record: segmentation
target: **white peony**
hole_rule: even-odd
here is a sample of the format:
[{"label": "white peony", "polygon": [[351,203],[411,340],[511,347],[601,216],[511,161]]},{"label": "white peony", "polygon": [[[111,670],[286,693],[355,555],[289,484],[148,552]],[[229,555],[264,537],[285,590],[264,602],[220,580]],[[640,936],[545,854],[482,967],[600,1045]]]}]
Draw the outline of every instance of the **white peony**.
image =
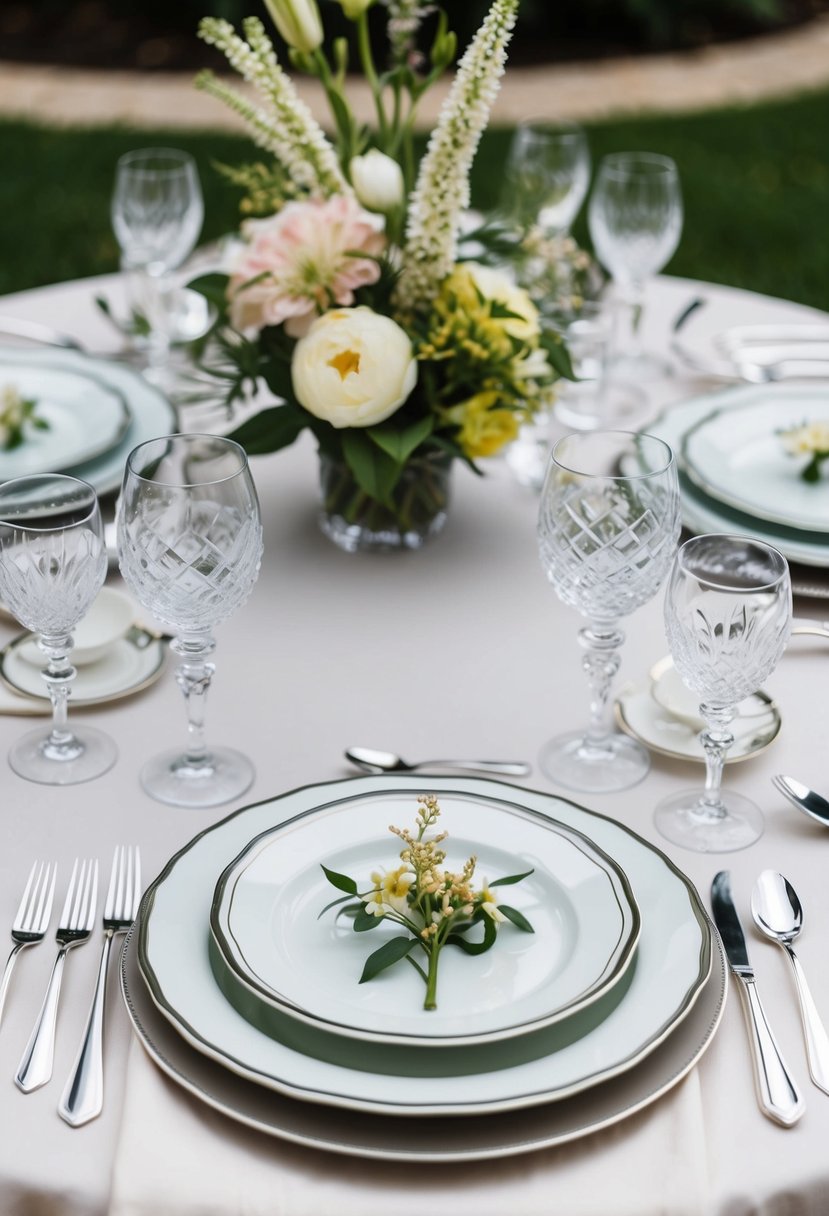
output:
[{"label": "white peony", "polygon": [[363,155],[352,158],[349,164],[350,178],[358,199],[362,205],[372,211],[386,213],[399,206],[403,199],[404,191],[404,181],[402,171],[399,163],[374,147]]},{"label": "white peony", "polygon": [[417,379],[417,365],[411,343],[404,330],[391,319],[364,306],[331,310],[318,317],[295,347],[292,363],[293,388],[298,401],[313,415],[330,423],[336,428],[369,427],[391,416],[411,394]]}]

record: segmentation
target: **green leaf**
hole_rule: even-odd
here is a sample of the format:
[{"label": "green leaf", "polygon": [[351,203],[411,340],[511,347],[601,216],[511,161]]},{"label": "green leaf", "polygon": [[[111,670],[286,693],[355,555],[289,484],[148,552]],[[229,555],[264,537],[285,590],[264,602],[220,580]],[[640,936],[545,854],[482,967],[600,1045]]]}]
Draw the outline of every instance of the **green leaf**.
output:
[{"label": "green leaf", "polygon": [[402,471],[402,466],[377,447],[362,430],[347,429],[342,432],[342,445],[343,455],[361,489],[370,497],[385,505],[390,505],[391,493]]},{"label": "green leaf", "polygon": [[484,929],[483,940],[477,943],[469,942],[464,938],[453,933],[447,937],[447,944],[456,945],[469,955],[479,955],[490,949],[497,939],[497,926],[494,920],[483,911],[478,911],[474,919],[483,921]]},{"label": "green leaf", "polygon": [[427,416],[401,430],[389,425],[382,425],[367,429],[366,435],[398,464],[403,465],[412,453],[431,432],[433,425],[433,417]]},{"label": "green leaf", "polygon": [[361,905],[360,911],[357,912],[353,924],[353,928],[355,932],[366,932],[376,928],[382,921],[385,917],[377,917],[365,910],[365,905]]},{"label": "green leaf", "polygon": [[535,871],[532,869],[524,873],[503,877],[488,883],[489,888],[505,885],[510,885],[518,882],[531,875]]},{"label": "green leaf", "polygon": [[503,904],[498,904],[500,911],[518,928],[529,933],[535,933],[532,925],[522,913],[516,909]]},{"label": "green leaf", "polygon": [[331,884],[338,889],[346,892],[350,895],[356,895],[358,892],[358,887],[356,881],[349,877],[329,869],[325,866],[321,865],[326,877]]},{"label": "green leaf", "polygon": [[560,336],[552,333],[541,333],[540,344],[545,351],[552,367],[561,377],[573,381],[578,379],[573,368],[567,348]]},{"label": "green leaf", "polygon": [[402,959],[419,943],[415,937],[395,937],[388,941],[376,951],[370,955],[366,961],[359,983],[363,983],[372,979],[378,974]]},{"label": "green leaf", "polygon": [[276,451],[292,444],[307,423],[305,415],[295,406],[288,404],[267,408],[240,425],[228,437],[239,443],[249,455],[258,455]]},{"label": "green leaf", "polygon": [[217,272],[196,277],[188,283],[188,287],[202,295],[211,303],[221,310],[225,308],[227,301],[227,287],[230,276]]},{"label": "green leaf", "polygon": [[[351,897],[350,895],[345,895],[328,903],[320,912],[317,919],[321,919],[326,912],[335,906],[346,903]],[[341,912],[348,912],[350,907],[356,910],[363,906],[360,902],[359,904],[352,904],[347,907],[341,909]]]}]

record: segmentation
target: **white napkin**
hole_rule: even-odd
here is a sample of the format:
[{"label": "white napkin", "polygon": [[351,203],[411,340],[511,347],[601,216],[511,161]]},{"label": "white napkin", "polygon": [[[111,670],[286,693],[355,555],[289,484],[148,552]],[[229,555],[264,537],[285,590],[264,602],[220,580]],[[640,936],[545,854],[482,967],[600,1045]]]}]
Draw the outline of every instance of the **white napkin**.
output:
[{"label": "white napkin", "polygon": [[710,1210],[700,1087],[696,1071],[651,1107],[609,1129],[562,1147],[510,1158],[459,1165],[380,1163],[300,1148],[246,1128],[211,1110],[167,1079],[134,1040],[130,1050],[122,1126],[115,1158],[110,1216],[332,1216],[366,1216],[371,1213],[418,1216],[426,1212],[466,1212],[481,1216],[659,1216],[705,1216]]}]

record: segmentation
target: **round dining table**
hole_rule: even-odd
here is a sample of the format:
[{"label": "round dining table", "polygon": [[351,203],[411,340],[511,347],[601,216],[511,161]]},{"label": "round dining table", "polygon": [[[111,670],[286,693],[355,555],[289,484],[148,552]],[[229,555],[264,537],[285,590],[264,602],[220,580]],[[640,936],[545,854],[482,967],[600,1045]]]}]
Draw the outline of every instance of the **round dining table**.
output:
[{"label": "round dining table", "polygon": [[[393,750],[408,758],[467,756],[529,761],[533,774],[514,785],[570,797],[653,842],[692,880],[708,910],[713,875],[727,868],[771,1025],[807,1103],[804,1117],[790,1129],[773,1124],[757,1108],[747,1034],[733,980],[718,1032],[698,1064],[668,1092],[631,1117],[571,1142],[520,1155],[451,1164],[372,1161],[289,1143],[235,1123],[182,1090],[153,1064],[131,1032],[114,965],[110,969],[105,1045],[105,1096],[102,1116],[75,1130],[58,1117],[57,1105],[84,1027],[99,957],[99,936],[69,956],[58,1018],[53,1080],[27,1095],[12,1083],[55,958],[51,940],[23,953],[15,970],[0,1029],[0,1213],[72,1216],[326,1216],[330,1213],[457,1211],[520,1216],[824,1216],[829,1210],[829,1097],[809,1080],[794,985],[786,958],[751,925],[750,892],[761,870],[778,870],[794,885],[806,913],[799,951],[818,1009],[828,1024],[829,830],[798,813],[772,786],[772,776],[785,772],[828,794],[826,685],[829,639],[796,634],[764,689],[778,706],[783,726],[772,745],[725,771],[725,782],[757,801],[766,816],[763,837],[742,852],[704,855],[670,846],[654,830],[653,809],[664,796],[701,782],[702,764],[656,754],[643,782],[620,793],[580,795],[556,788],[537,767],[547,739],[587,719],[588,695],[577,637],[580,618],[558,601],[539,564],[536,537],[537,494],[517,483],[505,460],[491,459],[480,478],[459,464],[453,471],[449,518],[442,533],[417,552],[350,555],[334,547],[318,529],[318,458],[308,435],[287,450],[251,459],[265,529],[262,569],[250,600],[216,631],[215,675],[207,709],[207,738],[243,750],[255,763],[255,783],[239,802],[201,811],[153,802],[138,783],[143,762],[185,737],[185,714],[170,655],[160,680],[132,696],[78,712],[116,740],[118,763],[98,780],[60,788],[26,782],[0,760],[0,929],[10,925],[33,860],[57,861],[61,897],[75,857],[99,857],[104,882],[115,845],[139,844],[146,882],[189,840],[239,807],[308,785],[354,777],[343,750],[354,745]],[[686,327],[696,342],[737,324],[826,320],[815,309],[722,286],[662,276],[649,285],[643,320],[645,345],[668,355],[674,322],[694,298],[704,301]],[[94,302],[105,295],[117,314],[124,300],[118,275],[41,287],[0,299],[0,318],[55,328],[102,358],[117,352],[121,338]],[[617,687],[647,684],[649,670],[667,654],[661,594],[622,623],[626,635]],[[672,375],[642,386],[652,415],[718,385],[674,361]],[[33,719],[0,713],[0,746],[4,752]],[[795,598],[796,614],[820,619],[823,600]],[[0,646],[21,631],[14,621],[1,618]],[[182,406],[180,429],[207,424]]]}]

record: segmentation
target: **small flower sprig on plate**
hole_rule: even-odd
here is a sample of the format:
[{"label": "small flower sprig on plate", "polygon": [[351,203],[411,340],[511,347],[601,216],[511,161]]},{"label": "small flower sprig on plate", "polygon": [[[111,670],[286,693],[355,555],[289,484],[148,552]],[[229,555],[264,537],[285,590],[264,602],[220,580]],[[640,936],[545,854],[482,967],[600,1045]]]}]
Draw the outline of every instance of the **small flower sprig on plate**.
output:
[{"label": "small flower sprig on plate", "polygon": [[[493,888],[515,884],[532,874],[532,870],[483,883],[477,890],[472,883],[477,857],[471,856],[457,874],[442,869],[447,853],[439,847],[447,835],[446,831],[426,836],[441,814],[436,796],[424,794],[418,798],[419,807],[415,833],[391,825],[389,830],[403,841],[404,846],[399,855],[402,865],[390,871],[371,873],[371,888],[361,892],[355,879],[321,866],[330,884],[347,894],[327,905],[319,915],[341,904],[338,914],[352,915],[354,932],[372,931],[384,920],[399,925],[407,932],[389,939],[367,959],[359,982],[363,984],[404,958],[418,971],[426,986],[424,1010],[435,1010],[439,959],[444,945],[455,945],[471,956],[484,953],[495,944],[499,924],[509,921],[520,930],[531,933],[535,930],[521,911],[497,901]],[[480,923],[484,934],[480,941],[470,940],[469,931]],[[421,949],[426,956],[425,967],[411,955]]]},{"label": "small flower sprig on plate", "polygon": [[829,421],[806,421],[799,425],[779,432],[786,450],[792,455],[797,456],[809,455],[810,459],[800,473],[801,478],[810,484],[819,481],[822,463],[829,458]]},{"label": "small flower sprig on plate", "polygon": [[0,449],[10,451],[20,446],[25,441],[27,426],[39,430],[49,430],[49,422],[36,414],[38,403],[35,399],[23,398],[17,388],[10,383],[0,389]]}]

